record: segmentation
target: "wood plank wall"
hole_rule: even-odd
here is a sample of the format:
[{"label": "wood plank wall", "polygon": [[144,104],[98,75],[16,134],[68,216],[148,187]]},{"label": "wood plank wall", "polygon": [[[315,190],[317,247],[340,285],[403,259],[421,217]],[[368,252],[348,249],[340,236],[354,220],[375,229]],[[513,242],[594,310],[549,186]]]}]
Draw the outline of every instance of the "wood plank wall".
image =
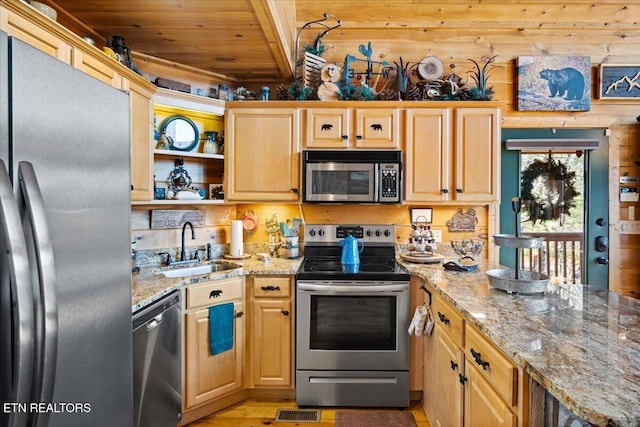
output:
[{"label": "wood plank wall", "polygon": [[[603,63],[640,64],[640,3],[633,1],[599,0],[594,1],[570,0],[558,2],[552,0],[520,1],[477,0],[473,1],[451,0],[447,2],[424,1],[408,2],[390,2],[382,0],[370,0],[355,7],[353,1],[335,0],[329,4],[312,0],[296,0],[297,15],[312,18],[298,21],[298,27],[328,11],[343,19],[342,27],[329,33],[323,40],[326,46],[324,57],[330,62],[342,63],[346,54],[358,55],[358,46],[373,39],[374,59],[397,61],[400,56],[405,61],[416,62],[428,55],[436,55],[444,62],[445,68],[463,76],[472,68],[468,57],[477,60],[497,55],[496,64],[500,67],[491,71],[489,83],[495,90],[494,100],[503,102],[503,128],[610,128],[610,153],[610,289],[640,298],[640,270],[636,258],[640,243],[640,236],[619,234],[619,221],[627,219],[628,208],[631,204],[618,202],[619,176],[626,173],[632,176],[640,176],[640,168],[633,162],[640,159],[640,133],[636,119],[640,114],[640,100],[600,100],[592,96],[591,112],[521,112],[515,110],[517,85],[515,60],[518,56],[535,55],[575,55],[590,56],[592,65],[592,94],[598,91],[597,65]],[[325,210],[305,207],[306,220],[342,220],[343,216],[335,215],[340,209]],[[385,210],[384,222],[408,224],[408,207],[399,207]],[[371,209],[349,209],[351,221],[370,220]],[[440,229],[452,214],[451,210],[438,208],[435,218]],[[234,213],[225,211],[226,218],[241,215],[245,207],[239,205]],[[282,215],[297,216],[297,204]],[[317,34],[310,31],[302,46]],[[487,211],[480,208],[481,215],[486,221]],[[263,210],[269,213],[269,205]]]}]

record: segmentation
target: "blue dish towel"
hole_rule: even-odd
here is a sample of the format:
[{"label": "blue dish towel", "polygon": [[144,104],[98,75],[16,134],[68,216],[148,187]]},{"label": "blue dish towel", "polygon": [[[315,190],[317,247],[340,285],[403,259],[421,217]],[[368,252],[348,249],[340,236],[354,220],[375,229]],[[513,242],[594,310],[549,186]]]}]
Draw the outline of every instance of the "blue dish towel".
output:
[{"label": "blue dish towel", "polygon": [[209,307],[209,337],[211,354],[214,355],[224,352],[233,348],[234,330],[234,303],[230,302]]}]

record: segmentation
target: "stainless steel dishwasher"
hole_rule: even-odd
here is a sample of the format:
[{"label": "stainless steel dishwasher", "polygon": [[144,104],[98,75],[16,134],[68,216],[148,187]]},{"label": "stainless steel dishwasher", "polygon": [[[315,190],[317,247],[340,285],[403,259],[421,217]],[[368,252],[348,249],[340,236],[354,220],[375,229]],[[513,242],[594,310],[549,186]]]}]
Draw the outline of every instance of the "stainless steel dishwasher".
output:
[{"label": "stainless steel dishwasher", "polygon": [[133,355],[134,427],[159,427],[168,426],[175,427],[181,416],[182,329],[182,316],[179,290],[166,296],[154,303],[134,313],[133,318]]}]

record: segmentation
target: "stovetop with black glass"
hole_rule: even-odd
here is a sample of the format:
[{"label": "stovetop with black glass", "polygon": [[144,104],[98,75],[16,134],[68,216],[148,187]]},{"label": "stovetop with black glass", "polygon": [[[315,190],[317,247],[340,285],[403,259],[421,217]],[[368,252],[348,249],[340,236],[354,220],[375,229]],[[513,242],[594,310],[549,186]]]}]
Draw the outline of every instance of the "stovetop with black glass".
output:
[{"label": "stovetop with black glass", "polygon": [[[304,248],[304,259],[296,273],[296,279],[313,280],[358,280],[381,281],[409,281],[409,274],[406,268],[396,262],[395,257],[395,227],[391,225],[336,225],[308,224],[305,227]],[[342,247],[340,241],[349,235],[353,236],[364,244],[363,250],[359,255],[361,262],[357,265],[345,265],[341,263]]]}]

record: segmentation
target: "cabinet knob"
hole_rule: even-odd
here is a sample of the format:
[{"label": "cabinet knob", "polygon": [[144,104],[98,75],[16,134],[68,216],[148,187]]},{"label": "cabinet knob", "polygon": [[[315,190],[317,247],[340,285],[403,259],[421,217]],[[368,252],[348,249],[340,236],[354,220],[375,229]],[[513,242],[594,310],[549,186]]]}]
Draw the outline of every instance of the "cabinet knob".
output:
[{"label": "cabinet knob", "polygon": [[441,192],[444,194],[448,194],[449,190],[445,188],[440,190],[442,191]]},{"label": "cabinet knob", "polygon": [[452,359],[450,362],[450,366],[453,371],[455,371],[457,369],[458,365],[459,364],[455,363]]},{"label": "cabinet knob", "polygon": [[298,189],[296,188],[291,188],[291,192],[295,194],[299,193],[298,192]]},{"label": "cabinet knob", "polygon": [[463,374],[459,373],[458,376],[459,381],[463,386],[467,380],[467,379]]},{"label": "cabinet knob", "polygon": [[348,139],[348,135],[343,135],[340,137],[344,140],[347,140]]},{"label": "cabinet knob", "polygon": [[236,319],[237,318],[239,318],[243,316],[245,314],[241,311],[235,314]]},{"label": "cabinet knob", "polygon": [[362,135],[357,135],[356,138],[358,140],[362,140],[363,139]]},{"label": "cabinet knob", "polygon": [[458,193],[463,193],[463,189],[459,188],[457,188],[456,191]]},{"label": "cabinet knob", "polygon": [[285,310],[282,310],[281,312],[283,316],[289,316],[289,311]]}]

